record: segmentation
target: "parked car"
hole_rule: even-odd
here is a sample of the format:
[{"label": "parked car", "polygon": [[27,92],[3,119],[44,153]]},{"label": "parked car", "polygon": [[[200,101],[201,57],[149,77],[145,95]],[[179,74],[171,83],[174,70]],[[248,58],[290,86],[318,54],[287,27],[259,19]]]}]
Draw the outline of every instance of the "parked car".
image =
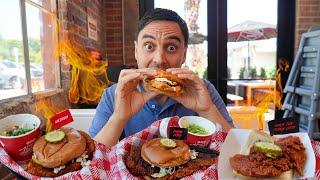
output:
[{"label": "parked car", "polygon": [[[30,72],[31,78],[35,77],[39,77],[43,76],[43,70],[42,66],[37,64],[31,63],[30,64]],[[23,68],[25,67],[24,64],[20,64]]]},{"label": "parked car", "polygon": [[31,77],[39,77],[43,76],[43,69],[41,65],[31,63],[30,65],[30,69]]},{"label": "parked car", "polygon": [[0,60],[0,87],[1,89],[6,88],[13,88],[17,89],[18,88],[22,88],[24,84],[25,78],[25,71],[23,67],[21,66],[20,65],[8,60]]}]

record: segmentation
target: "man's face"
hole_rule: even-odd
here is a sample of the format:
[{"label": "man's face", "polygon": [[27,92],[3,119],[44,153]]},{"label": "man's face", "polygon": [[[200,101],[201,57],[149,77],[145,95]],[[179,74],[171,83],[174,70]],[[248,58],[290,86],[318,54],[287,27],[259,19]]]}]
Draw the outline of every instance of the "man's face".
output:
[{"label": "man's face", "polygon": [[184,63],[186,54],[186,49],[185,45],[184,37],[180,28],[178,24],[174,22],[170,21],[153,21],[142,29],[138,35],[137,41],[135,41],[135,57],[137,61],[138,68],[153,68],[153,67],[166,69],[169,68],[180,68],[183,63]]}]

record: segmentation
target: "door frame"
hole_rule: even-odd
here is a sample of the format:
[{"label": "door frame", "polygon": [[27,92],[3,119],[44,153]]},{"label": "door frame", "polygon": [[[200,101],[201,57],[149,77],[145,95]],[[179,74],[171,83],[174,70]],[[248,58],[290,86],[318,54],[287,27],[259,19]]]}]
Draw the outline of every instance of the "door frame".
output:
[{"label": "door frame", "polygon": [[[228,82],[227,73],[227,0],[207,0],[207,11],[208,33],[208,49],[211,49],[208,52],[208,60],[207,77],[210,82],[215,86],[225,103],[227,102],[227,80]],[[276,57],[277,69],[280,58],[286,59],[289,63],[291,68],[294,60],[294,47],[295,25],[295,12],[296,0],[278,0],[278,8],[277,12],[278,16],[277,21],[277,32],[278,30],[277,43]],[[154,0],[139,0],[140,6],[140,17],[148,10],[154,8]],[[287,80],[287,76],[282,77],[282,87],[284,87]]]}]

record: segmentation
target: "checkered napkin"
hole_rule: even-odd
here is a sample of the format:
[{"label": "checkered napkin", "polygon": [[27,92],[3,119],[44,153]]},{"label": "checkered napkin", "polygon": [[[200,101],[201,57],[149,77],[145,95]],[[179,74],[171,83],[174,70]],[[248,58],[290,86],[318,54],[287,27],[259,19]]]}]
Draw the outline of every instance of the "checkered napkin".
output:
[{"label": "checkered napkin", "polygon": [[[132,180],[139,179],[131,174],[127,169],[124,162],[124,155],[130,152],[132,146],[141,146],[145,141],[159,136],[159,132],[160,120],[154,123],[144,130],[138,133],[128,137],[119,142],[119,143],[110,149],[99,143],[95,142],[96,148],[91,164],[89,166],[85,167],[78,171],[69,173],[59,177],[55,178],[60,180],[69,179],[117,179],[121,180],[124,179],[128,179]],[[44,179],[39,177],[32,175],[23,170],[23,164],[17,164],[0,146],[0,162],[2,163],[17,173],[29,179]],[[184,178],[186,180],[193,180],[198,179],[207,180],[218,179],[217,164],[213,164],[208,168],[204,170],[200,170],[196,172],[192,175]],[[213,136],[210,146],[211,149],[219,150],[224,141],[226,137],[227,133],[221,131],[217,131]],[[315,152],[317,165],[316,166],[316,178],[320,180],[320,142],[312,141],[312,146]]]}]

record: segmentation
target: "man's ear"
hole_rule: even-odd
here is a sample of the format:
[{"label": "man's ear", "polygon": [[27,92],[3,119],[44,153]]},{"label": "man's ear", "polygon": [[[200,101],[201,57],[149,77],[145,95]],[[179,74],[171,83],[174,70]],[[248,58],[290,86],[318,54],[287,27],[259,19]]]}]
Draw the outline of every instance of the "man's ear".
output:
[{"label": "man's ear", "polygon": [[138,59],[138,52],[137,54],[138,49],[138,45],[136,40],[134,41],[135,49],[135,56],[136,62]]}]

